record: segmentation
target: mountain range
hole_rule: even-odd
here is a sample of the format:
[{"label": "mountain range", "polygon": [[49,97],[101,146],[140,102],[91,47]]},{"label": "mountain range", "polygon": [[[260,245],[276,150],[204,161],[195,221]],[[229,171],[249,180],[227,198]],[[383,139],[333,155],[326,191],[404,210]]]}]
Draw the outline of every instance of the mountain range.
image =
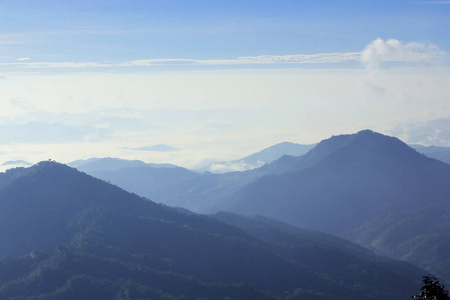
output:
[{"label": "mountain range", "polygon": [[418,291],[420,278],[426,271],[409,264],[381,257],[362,247],[330,235],[310,230],[304,230],[264,217],[246,217],[228,213],[220,213],[209,217],[155,203],[69,167],[52,161],[46,161],[28,168],[16,168],[0,174],[0,255],[0,299],[200,299],[406,299]]},{"label": "mountain range", "polygon": [[366,130],[356,134],[336,136],[323,141],[305,155],[291,160],[289,172],[259,178],[243,187],[221,204],[220,209],[248,215],[258,214],[275,218],[298,226],[316,229],[341,236],[374,250],[381,254],[412,262],[450,280],[450,166],[440,161],[424,156],[397,139]]},{"label": "mountain range", "polygon": [[167,194],[165,191],[169,190],[172,186],[196,177],[201,175],[197,173],[171,164],[156,164],[148,163],[138,160],[126,160],[114,158],[96,158],[92,159],[75,161],[67,165],[74,167],[78,170],[86,173],[90,175],[116,185],[124,189],[157,202],[164,202],[163,200]]},{"label": "mountain range", "polygon": [[[150,175],[132,175],[140,173],[129,170],[124,177],[120,170],[108,177],[100,177],[131,191],[167,205],[181,207],[201,213],[214,213],[218,211],[228,211],[248,215],[262,215],[280,220],[297,226],[320,230],[343,237],[375,251],[380,254],[414,263],[450,281],[450,219],[450,165],[426,156],[432,156],[431,149],[436,153],[445,153],[445,148],[416,147],[417,151],[396,138],[365,130],[354,134],[334,136],[321,142],[304,155],[298,156],[285,155],[274,161],[252,170],[221,174],[199,173],[171,168],[169,176]],[[157,186],[150,194],[142,189]],[[124,185],[124,178],[128,178],[130,184]]]},{"label": "mountain range", "polygon": [[216,162],[197,169],[196,171],[203,172],[209,172],[218,174],[236,171],[243,171],[258,168],[275,160],[283,156],[283,155],[298,156],[305,154],[315,146],[315,144],[305,145],[288,142],[282,142],[240,159],[232,161],[220,162]]},{"label": "mountain range", "polygon": [[[238,160],[230,162],[217,163],[214,165],[228,165],[222,170],[231,170],[228,166],[235,165],[247,166],[242,168],[251,170],[240,172],[213,173],[209,172],[214,164],[195,171],[190,170],[169,164],[153,164],[135,160],[126,160],[115,158],[94,158],[86,160],[79,160],[67,164],[95,177],[105,180],[136,194],[168,205],[187,208],[196,212],[213,212],[216,202],[220,202],[225,196],[230,195],[246,184],[259,177],[269,173],[283,172],[284,168],[277,170],[267,164],[287,154],[296,155],[302,155],[315,146],[283,142]],[[255,168],[262,165],[264,168]]]},{"label": "mountain range", "polygon": [[425,146],[421,145],[414,144],[409,146],[411,146],[411,147],[420,153],[421,153],[431,158],[434,158],[444,162],[448,164],[450,164],[450,147]]}]

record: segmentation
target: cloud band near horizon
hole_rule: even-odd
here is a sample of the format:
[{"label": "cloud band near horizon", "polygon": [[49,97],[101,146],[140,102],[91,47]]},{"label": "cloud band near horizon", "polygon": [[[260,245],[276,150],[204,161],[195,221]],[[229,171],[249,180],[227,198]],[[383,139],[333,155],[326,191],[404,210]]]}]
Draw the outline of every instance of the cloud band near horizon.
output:
[{"label": "cloud band near horizon", "polygon": [[179,58],[160,58],[142,59],[116,63],[92,62],[34,62],[29,58],[24,59],[19,57],[16,62],[0,63],[0,67],[11,67],[21,69],[59,69],[104,68],[143,67],[160,66],[234,66],[259,65],[313,64],[362,63],[367,66],[372,67],[377,67],[383,62],[425,63],[437,60],[445,62],[449,60],[450,53],[442,51],[438,46],[430,43],[412,42],[402,43],[401,41],[394,39],[385,40],[378,38],[366,46],[364,50],[359,52],[306,54],[280,55],[245,56],[229,59],[201,59]]}]

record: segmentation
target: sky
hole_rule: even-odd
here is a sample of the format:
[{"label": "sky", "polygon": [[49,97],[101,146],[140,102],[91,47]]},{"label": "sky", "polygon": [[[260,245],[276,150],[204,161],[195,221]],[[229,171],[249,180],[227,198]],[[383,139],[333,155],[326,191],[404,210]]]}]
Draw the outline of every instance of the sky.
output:
[{"label": "sky", "polygon": [[311,144],[338,134],[346,134],[368,129],[397,137],[410,144],[450,146],[450,1],[382,1],[218,0],[77,1],[18,0],[0,2],[0,163],[22,160],[35,163],[41,160],[53,159],[64,163],[92,157],[118,157],[156,163],[168,163],[193,168],[212,162],[238,159],[283,141]]}]

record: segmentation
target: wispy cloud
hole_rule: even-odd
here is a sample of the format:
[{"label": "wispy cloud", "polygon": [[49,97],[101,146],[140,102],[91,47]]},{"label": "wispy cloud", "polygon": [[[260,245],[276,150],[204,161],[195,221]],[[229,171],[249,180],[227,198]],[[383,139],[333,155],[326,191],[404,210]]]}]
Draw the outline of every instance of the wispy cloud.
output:
[{"label": "wispy cloud", "polygon": [[240,57],[232,59],[210,59],[206,60],[198,59],[169,58],[165,59],[146,59],[117,63],[83,62],[27,62],[28,58],[21,58],[16,62],[0,63],[0,67],[12,67],[24,69],[57,69],[68,68],[72,69],[83,68],[104,68],[139,67],[162,66],[178,65],[187,66],[191,65],[216,66],[257,65],[261,65],[300,64],[317,64],[355,62],[360,61],[360,53],[356,52],[350,53],[327,53],[307,55],[288,55],[280,56],[268,55]]},{"label": "wispy cloud", "polygon": [[21,61],[13,63],[1,63],[0,66],[9,66],[21,68],[29,68],[33,69],[50,68],[100,68],[113,67],[113,64],[106,64],[95,62],[28,62]]},{"label": "wispy cloud", "polygon": [[367,45],[361,54],[361,61],[367,64],[371,68],[375,68],[379,67],[379,64],[383,62],[429,62],[438,58],[445,54],[438,46],[430,43],[424,43],[414,42],[402,43],[401,41],[394,39],[385,40],[378,38]]},{"label": "wispy cloud", "polygon": [[179,149],[177,148],[162,144],[157,144],[159,145],[156,145],[145,147],[132,148],[126,147],[125,149],[137,151],[145,151],[164,152],[170,152],[179,151]]},{"label": "wispy cloud", "polygon": [[173,58],[171,59],[149,59],[135,60],[119,64],[119,66],[124,67],[147,66],[158,65],[183,64],[194,64],[198,61],[197,60],[191,59],[179,59]]},{"label": "wispy cloud", "polygon": [[370,67],[377,68],[381,62],[409,62],[413,63],[422,62],[428,62],[439,59],[445,58],[448,54],[432,43],[410,42],[405,43],[395,39],[385,40],[378,38],[367,45],[363,51],[359,52],[331,53],[279,55],[242,56],[236,58],[224,59],[201,59],[179,58],[152,58],[113,63],[97,62],[30,62],[28,57],[20,58],[14,62],[0,63],[0,67],[8,67],[24,69],[78,69],[101,68],[126,68],[141,67],[164,66],[237,66],[268,65],[323,64],[339,64],[363,62]]},{"label": "wispy cloud", "polygon": [[247,163],[243,161],[237,161],[235,162],[234,162],[215,163],[208,167],[208,171],[212,172],[213,173],[222,173],[238,171],[243,171],[258,168],[256,167],[260,167],[265,164],[262,162],[256,163],[258,164],[253,164]]},{"label": "wispy cloud", "polygon": [[358,61],[360,57],[360,53],[356,52],[350,53],[327,53],[307,55],[300,55],[302,54],[292,55],[276,56],[272,55],[252,56],[240,57],[233,59],[212,59],[208,60],[188,59],[153,59],[135,60],[121,64],[121,66],[147,66],[165,64],[187,64],[210,65],[241,65],[264,64],[303,64],[330,63],[340,63],[348,61]]},{"label": "wispy cloud", "polygon": [[447,128],[450,128],[450,119],[449,118],[445,119],[441,119],[433,120],[426,122],[413,122],[406,124],[401,124],[397,126],[391,130],[392,134],[401,138],[409,143],[416,144],[431,145],[435,145],[450,146],[450,130]]}]

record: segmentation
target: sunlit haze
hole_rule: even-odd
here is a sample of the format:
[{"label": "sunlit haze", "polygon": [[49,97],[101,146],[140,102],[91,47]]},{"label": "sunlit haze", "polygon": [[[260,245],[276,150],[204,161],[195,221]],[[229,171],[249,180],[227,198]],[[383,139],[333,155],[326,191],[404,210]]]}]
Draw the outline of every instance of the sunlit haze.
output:
[{"label": "sunlit haze", "polygon": [[22,160],[34,163],[49,158],[62,162],[93,157],[118,157],[156,163],[170,163],[191,168],[216,160],[237,159],[283,141],[311,144],[334,135],[368,129],[395,136],[408,143],[450,147],[450,40],[448,36],[450,25],[450,1],[87,1],[76,1],[7,1],[0,4],[0,162]]}]

